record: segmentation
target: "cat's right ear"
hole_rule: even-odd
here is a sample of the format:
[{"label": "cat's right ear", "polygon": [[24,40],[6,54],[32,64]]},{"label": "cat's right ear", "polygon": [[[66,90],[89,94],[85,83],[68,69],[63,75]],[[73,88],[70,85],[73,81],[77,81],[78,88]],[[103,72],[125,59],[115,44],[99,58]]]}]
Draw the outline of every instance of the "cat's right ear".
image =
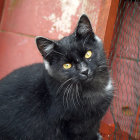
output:
[{"label": "cat's right ear", "polygon": [[88,15],[83,14],[80,18],[78,22],[78,23],[76,30],[76,36],[79,37],[84,37],[88,35],[89,34],[93,33],[92,27],[89,19],[87,16]]},{"label": "cat's right ear", "polygon": [[35,38],[36,42],[36,44],[39,50],[43,57],[44,55],[44,57],[50,54],[53,50],[55,43],[52,41],[46,38],[39,36]]}]

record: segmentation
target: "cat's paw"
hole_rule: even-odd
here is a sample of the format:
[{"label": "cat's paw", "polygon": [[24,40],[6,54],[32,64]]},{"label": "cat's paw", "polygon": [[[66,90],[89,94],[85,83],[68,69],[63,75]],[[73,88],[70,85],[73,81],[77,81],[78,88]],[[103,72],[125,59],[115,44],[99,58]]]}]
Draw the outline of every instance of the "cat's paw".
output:
[{"label": "cat's paw", "polygon": [[101,137],[100,133],[97,133],[98,139],[99,140],[103,140],[102,135]]}]

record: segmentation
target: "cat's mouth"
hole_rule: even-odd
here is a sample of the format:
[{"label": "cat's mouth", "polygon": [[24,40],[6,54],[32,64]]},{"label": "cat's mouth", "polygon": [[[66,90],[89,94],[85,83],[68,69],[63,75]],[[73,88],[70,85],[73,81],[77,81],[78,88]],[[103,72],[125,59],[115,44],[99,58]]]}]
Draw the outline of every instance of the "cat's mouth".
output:
[{"label": "cat's mouth", "polygon": [[92,77],[88,77],[86,81],[87,82],[93,81],[92,80],[93,78]]},{"label": "cat's mouth", "polygon": [[90,75],[88,75],[80,74],[80,81],[85,82],[90,82],[92,80],[92,76]]},{"label": "cat's mouth", "polygon": [[80,80],[87,80],[88,79],[88,75],[82,74],[78,74],[80,75],[79,79],[80,77]]}]

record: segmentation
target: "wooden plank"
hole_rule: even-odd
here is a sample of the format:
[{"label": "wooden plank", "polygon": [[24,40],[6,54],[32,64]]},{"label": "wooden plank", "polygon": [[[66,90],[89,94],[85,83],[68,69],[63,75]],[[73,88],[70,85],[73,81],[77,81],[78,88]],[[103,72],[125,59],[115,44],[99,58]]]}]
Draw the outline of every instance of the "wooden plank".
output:
[{"label": "wooden plank", "polygon": [[99,16],[99,18],[97,26],[97,31],[96,29],[97,34],[103,41],[104,42],[104,46],[107,57],[109,56],[110,46],[111,48],[111,42],[113,35],[113,31],[115,22],[117,15],[117,11],[119,4],[119,0],[102,0]]},{"label": "wooden plank", "polygon": [[0,23],[1,21],[3,10],[4,4],[4,0],[0,0]]}]

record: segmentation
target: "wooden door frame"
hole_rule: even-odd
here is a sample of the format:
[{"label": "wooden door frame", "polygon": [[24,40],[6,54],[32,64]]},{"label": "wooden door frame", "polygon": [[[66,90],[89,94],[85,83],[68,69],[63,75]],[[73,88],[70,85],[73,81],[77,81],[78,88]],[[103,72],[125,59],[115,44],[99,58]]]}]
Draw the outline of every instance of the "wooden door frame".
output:
[{"label": "wooden door frame", "polygon": [[113,36],[114,27],[117,15],[118,8],[119,6],[119,1],[121,0],[102,0],[101,3],[100,12],[99,14],[99,18],[97,23],[96,34],[102,39],[104,43],[104,47],[107,57],[109,57],[110,50],[111,46],[111,43]]},{"label": "wooden door frame", "polygon": [[0,24],[1,22],[3,12],[4,4],[5,1],[4,0],[0,0]]}]

